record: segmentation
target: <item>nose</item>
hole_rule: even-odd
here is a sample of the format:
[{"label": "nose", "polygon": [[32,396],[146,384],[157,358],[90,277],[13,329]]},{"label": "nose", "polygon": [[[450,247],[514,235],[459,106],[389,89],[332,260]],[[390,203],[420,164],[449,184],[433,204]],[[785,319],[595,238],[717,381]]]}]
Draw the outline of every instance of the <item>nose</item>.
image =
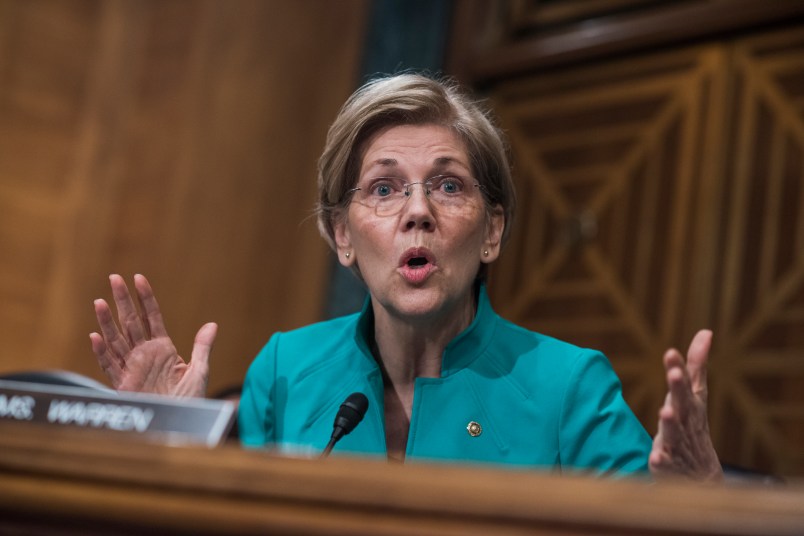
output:
[{"label": "nose", "polygon": [[[406,198],[401,221],[405,229],[411,230],[414,229],[433,230],[435,224],[435,220],[430,199],[429,185],[423,182],[408,184],[405,192]],[[417,195],[415,186],[419,186],[420,193]]]},{"label": "nose", "polygon": [[412,182],[414,183],[409,183],[405,185],[405,196],[410,198],[413,194],[413,190],[412,187],[418,185],[425,196],[429,198],[431,193],[430,190],[430,182]]}]

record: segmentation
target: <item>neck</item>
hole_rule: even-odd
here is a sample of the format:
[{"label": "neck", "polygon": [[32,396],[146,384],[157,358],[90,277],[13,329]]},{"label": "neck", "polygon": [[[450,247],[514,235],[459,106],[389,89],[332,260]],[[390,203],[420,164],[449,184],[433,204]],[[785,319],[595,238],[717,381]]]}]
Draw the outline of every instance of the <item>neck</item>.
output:
[{"label": "neck", "polygon": [[399,390],[408,386],[412,389],[413,383],[417,377],[440,377],[442,358],[446,346],[473,321],[476,310],[476,299],[473,291],[462,300],[441,314],[410,318],[392,314],[375,302],[371,303],[374,309],[374,345],[373,350],[383,370],[386,381]]}]

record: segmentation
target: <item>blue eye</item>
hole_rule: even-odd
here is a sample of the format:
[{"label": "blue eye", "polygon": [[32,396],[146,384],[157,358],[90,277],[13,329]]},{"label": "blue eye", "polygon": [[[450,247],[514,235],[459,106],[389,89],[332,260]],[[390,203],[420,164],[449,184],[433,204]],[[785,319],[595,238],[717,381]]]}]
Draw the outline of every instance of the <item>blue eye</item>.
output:
[{"label": "blue eye", "polygon": [[387,197],[393,193],[392,187],[387,184],[379,184],[374,189],[374,193],[381,197]]},{"label": "blue eye", "polygon": [[448,194],[457,194],[463,191],[463,185],[461,181],[458,177],[446,176],[441,179],[438,189],[442,192]]}]

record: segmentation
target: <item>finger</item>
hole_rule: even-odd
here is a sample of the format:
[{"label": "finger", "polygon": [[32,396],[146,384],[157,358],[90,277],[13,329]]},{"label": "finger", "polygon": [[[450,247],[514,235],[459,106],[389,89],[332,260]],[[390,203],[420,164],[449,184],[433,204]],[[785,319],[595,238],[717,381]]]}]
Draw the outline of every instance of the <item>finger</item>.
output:
[{"label": "finger", "polygon": [[686,363],[683,356],[681,355],[679,351],[674,348],[670,348],[672,349],[667,350],[663,356],[663,364],[666,372],[667,372],[674,368],[678,367],[682,368],[686,368]]},{"label": "finger", "polygon": [[213,323],[206,323],[197,333],[194,343],[189,366],[192,371],[192,375],[189,374],[184,377],[191,376],[197,380],[193,386],[185,385],[188,389],[187,396],[205,397],[209,373],[209,357],[217,332],[217,324]]},{"label": "finger", "polygon": [[137,302],[136,307],[140,320],[140,324],[143,329],[144,335],[147,340],[151,340],[153,336],[151,331],[150,324],[147,313],[143,304],[143,301],[137,283],[137,276],[135,273],[134,280],[135,291],[134,296]]},{"label": "finger", "polygon": [[96,356],[98,362],[105,375],[109,378],[115,388],[119,385],[122,377],[122,362],[110,349],[100,334],[93,332],[89,336],[93,352]]},{"label": "finger", "polygon": [[678,455],[678,446],[675,442],[678,436],[678,430],[673,421],[673,410],[671,404],[671,397],[669,392],[659,413],[658,432],[654,438],[648,460],[649,470],[656,476],[662,476],[673,475],[675,471],[676,459]]},{"label": "finger", "polygon": [[707,392],[707,370],[708,358],[711,347],[713,335],[712,331],[708,330],[700,330],[692,339],[687,355],[687,368],[690,379],[693,392],[697,394]]},{"label": "finger", "polygon": [[191,356],[191,365],[205,374],[208,369],[209,356],[211,352],[217,333],[218,326],[214,323],[207,323],[199,329],[195,339]]},{"label": "finger", "polygon": [[166,337],[167,333],[159,305],[155,297],[151,286],[147,279],[142,274],[135,274],[134,279],[135,286],[143,314],[144,322],[149,332],[151,337]]},{"label": "finger", "polygon": [[145,331],[135,305],[132,299],[126,284],[122,277],[116,274],[111,274],[110,279],[113,296],[117,309],[119,322],[123,333],[129,342],[133,345],[146,341]]},{"label": "finger", "polygon": [[680,438],[680,431],[678,426],[680,414],[675,399],[671,391],[659,411],[659,421],[658,425],[659,433],[662,439],[663,446],[663,450],[671,455]]},{"label": "finger", "polygon": [[666,376],[669,404],[665,404],[673,409],[673,416],[676,420],[682,422],[687,419],[694,407],[694,400],[689,377],[686,368],[683,363],[683,360],[676,350],[670,350],[666,353],[676,355],[666,355],[665,362],[667,367]]},{"label": "finger", "polygon": [[672,469],[672,461],[669,455],[663,450],[663,442],[656,440],[649,455],[648,462],[650,471],[655,474],[665,474]]},{"label": "finger", "polygon": [[671,349],[664,353],[663,360],[666,370],[666,379],[668,390],[665,400],[659,411],[659,431],[663,441],[665,451],[671,454],[681,438],[683,432],[680,428],[680,424],[685,418],[689,411],[691,394],[689,390],[683,358],[677,350]]},{"label": "finger", "polygon": [[117,325],[114,321],[111,310],[104,299],[99,299],[94,301],[95,312],[105,343],[109,348],[115,357],[122,363],[123,357],[130,351],[131,347],[126,339],[122,335]]}]

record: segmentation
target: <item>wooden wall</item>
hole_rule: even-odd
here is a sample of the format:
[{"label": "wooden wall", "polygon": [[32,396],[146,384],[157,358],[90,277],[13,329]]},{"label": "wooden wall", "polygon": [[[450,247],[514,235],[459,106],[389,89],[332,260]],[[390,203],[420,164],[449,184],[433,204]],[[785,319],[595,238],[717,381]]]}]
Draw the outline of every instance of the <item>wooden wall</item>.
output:
[{"label": "wooden wall", "polygon": [[108,297],[108,273],[146,273],[155,288],[173,338],[182,355],[188,355],[196,329],[212,319],[221,325],[213,357],[211,390],[241,380],[251,359],[274,330],[291,328],[319,319],[329,270],[328,251],[309,216],[315,200],[316,162],[330,121],[357,82],[367,7],[366,1],[293,0],[0,0],[0,353],[0,372],[27,369],[62,368],[101,378],[89,348],[88,333],[94,329],[93,298]]},{"label": "wooden wall", "polygon": [[667,3],[627,0],[616,2],[490,2],[480,17],[465,6],[456,13],[464,28],[456,36],[481,36],[456,48],[452,69],[468,81],[486,89],[511,139],[520,204],[512,240],[492,274],[490,289],[494,303],[503,316],[530,328],[607,353],[623,381],[626,397],[648,430],[654,433],[658,411],[666,391],[660,357],[670,345],[685,349],[695,330],[708,326],[716,331],[710,378],[710,409],[716,446],[725,462],[786,475],[804,475],[804,92],[804,3],[797,1],[771,3],[742,0]]}]

